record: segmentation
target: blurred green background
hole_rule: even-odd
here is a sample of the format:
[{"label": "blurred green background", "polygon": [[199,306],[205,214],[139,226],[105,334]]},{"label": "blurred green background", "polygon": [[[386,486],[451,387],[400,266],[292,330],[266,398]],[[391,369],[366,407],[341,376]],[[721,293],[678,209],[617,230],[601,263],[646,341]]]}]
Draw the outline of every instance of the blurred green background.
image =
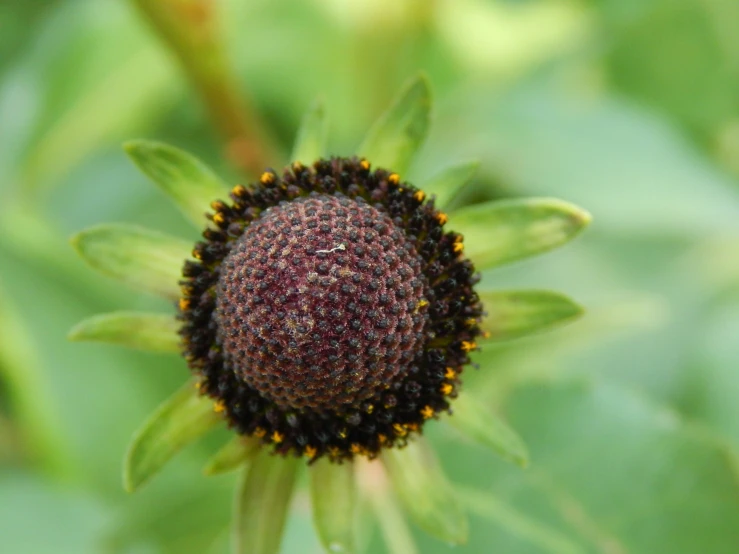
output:
[{"label": "blurred green background", "polygon": [[[480,158],[480,172],[455,203],[524,195],[555,196],[578,204],[593,213],[594,223],[584,236],[560,251],[483,276],[485,287],[549,288],[566,292],[588,308],[587,316],[575,324],[538,337],[486,348],[478,357],[481,368],[465,384],[503,412],[531,447],[532,467],[524,471],[505,464],[437,423],[428,427],[444,464],[473,514],[470,543],[455,553],[739,553],[739,3],[728,0],[178,0],[192,7],[192,19],[218,17],[212,31],[220,37],[240,95],[258,117],[274,167],[284,163],[302,113],[316,97],[323,96],[331,118],[331,151],[348,155],[405,79],[422,68],[431,80],[436,99],[431,135],[408,178],[421,180],[451,162]],[[68,328],[87,315],[124,308],[172,310],[166,303],[104,280],[75,257],[66,237],[85,226],[106,221],[133,222],[194,238],[198,235],[128,161],[119,146],[126,139],[144,137],[167,141],[196,153],[234,183],[243,178],[233,144],[223,140],[179,60],[132,3],[124,0],[5,0],[0,3],[0,551],[12,554],[226,553],[234,476],[201,477],[202,462],[227,436],[225,432],[186,450],[163,474],[137,495],[126,495],[121,488],[121,461],[129,438],[145,416],[183,381],[187,369],[178,358],[65,341]],[[321,552],[311,526],[307,493],[297,492],[283,547],[285,553]],[[417,533],[420,553],[447,552],[452,548]],[[377,535],[368,546],[373,553],[386,551]]]}]

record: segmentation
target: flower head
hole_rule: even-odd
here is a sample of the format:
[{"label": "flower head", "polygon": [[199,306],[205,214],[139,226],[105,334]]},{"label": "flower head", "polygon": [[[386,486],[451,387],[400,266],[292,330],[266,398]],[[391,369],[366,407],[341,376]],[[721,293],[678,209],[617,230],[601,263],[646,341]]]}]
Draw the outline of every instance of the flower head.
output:
[{"label": "flower head", "polygon": [[[207,470],[210,474],[249,465],[237,499],[237,550],[244,553],[260,533],[275,552],[301,458],[310,469],[315,519],[319,535],[329,550],[354,551],[353,516],[359,494],[369,498],[381,527],[388,525],[388,514],[398,512],[388,491],[391,484],[410,515],[428,532],[448,542],[464,542],[468,530],[463,509],[420,434],[426,423],[454,410],[449,422],[509,460],[525,465],[527,455],[521,439],[481,403],[465,392],[459,399],[461,375],[479,341],[510,339],[578,316],[581,309],[562,295],[540,291],[478,291],[479,270],[552,249],[572,238],[588,221],[588,214],[571,205],[548,199],[490,202],[447,213],[438,210],[472,174],[475,165],[464,163],[445,170],[420,190],[401,177],[427,129],[430,102],[425,79],[414,80],[370,132],[359,151],[364,157],[324,157],[322,109],[314,109],[303,124],[294,160],[315,160],[309,165],[295,161],[280,173],[267,169],[256,183],[225,188],[213,172],[188,154],[164,145],[139,140],[126,146],[134,160],[204,231],[195,246],[153,231],[127,226],[102,226],[81,232],[73,241],[80,254],[98,270],[170,298],[176,306],[176,316],[125,312],[85,319],[70,333],[73,339],[99,340],[141,348],[182,352],[196,378],[163,404],[135,437],[126,461],[126,487],[133,490],[157,472],[182,446],[225,421],[237,436],[212,458]],[[258,520],[262,501],[270,506],[264,520]]]},{"label": "flower head", "polygon": [[233,188],[230,202],[214,201],[209,219],[213,222],[193,251],[194,261],[185,262],[180,313],[185,354],[190,366],[202,380],[202,390],[219,402],[235,430],[274,445],[277,452],[304,454],[313,460],[325,455],[334,460],[351,458],[358,453],[375,456],[381,449],[403,443],[429,419],[448,408],[448,397],[455,395],[460,375],[480,330],[482,306],[472,287],[477,278],[470,261],[463,258],[462,236],[444,230],[445,217],[422,192],[385,169],[373,170],[367,159],[319,159],[310,168],[296,162],[280,175],[266,171],[254,186]]}]

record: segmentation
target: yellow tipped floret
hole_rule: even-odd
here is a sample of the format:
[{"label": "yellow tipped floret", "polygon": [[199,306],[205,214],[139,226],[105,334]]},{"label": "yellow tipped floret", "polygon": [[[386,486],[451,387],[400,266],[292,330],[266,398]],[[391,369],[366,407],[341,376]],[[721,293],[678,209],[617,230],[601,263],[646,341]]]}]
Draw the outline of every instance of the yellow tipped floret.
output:
[{"label": "yellow tipped floret", "polygon": [[271,172],[263,172],[260,178],[260,182],[265,185],[272,184],[275,180],[275,175]]},{"label": "yellow tipped floret", "polygon": [[461,347],[464,352],[469,352],[473,350],[477,347],[476,343],[472,341],[463,341]]}]

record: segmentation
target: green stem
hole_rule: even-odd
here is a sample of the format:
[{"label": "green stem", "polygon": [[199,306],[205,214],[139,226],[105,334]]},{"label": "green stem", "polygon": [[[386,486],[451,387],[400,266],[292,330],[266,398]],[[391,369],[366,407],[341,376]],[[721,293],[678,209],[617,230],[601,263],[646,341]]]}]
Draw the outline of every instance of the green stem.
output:
[{"label": "green stem", "polygon": [[278,159],[274,142],[263,123],[251,107],[245,95],[240,93],[226,58],[217,23],[214,0],[131,0],[175,54],[192,84],[201,98],[215,126],[225,140],[226,146],[226,157],[242,170],[252,175],[257,175]]}]

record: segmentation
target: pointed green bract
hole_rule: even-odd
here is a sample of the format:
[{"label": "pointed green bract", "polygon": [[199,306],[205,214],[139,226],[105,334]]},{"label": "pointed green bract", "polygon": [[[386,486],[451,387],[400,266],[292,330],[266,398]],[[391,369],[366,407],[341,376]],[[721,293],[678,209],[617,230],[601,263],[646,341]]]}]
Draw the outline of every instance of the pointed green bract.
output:
[{"label": "pointed green bract", "polygon": [[409,442],[407,446],[401,449],[394,448],[384,451],[382,457],[395,490],[408,513],[415,522],[428,533],[449,543],[460,544],[466,542],[468,531],[468,521],[459,501],[431,449],[421,437]]},{"label": "pointed green bract", "polygon": [[455,195],[459,190],[473,178],[479,166],[479,161],[475,160],[460,163],[445,169],[428,180],[421,188],[428,194],[437,196],[435,204],[437,208],[443,208]]},{"label": "pointed green bract", "polygon": [[481,325],[482,329],[489,333],[490,340],[507,340],[523,336],[573,320],[582,315],[584,309],[564,295],[549,291],[522,290],[518,291],[477,291],[487,314]]},{"label": "pointed green bract", "polygon": [[180,340],[177,332],[179,325],[175,318],[171,315],[140,312],[115,312],[96,316],[83,320],[71,329],[68,335],[68,339],[74,341],[91,341],[108,343],[143,350],[159,352],[180,352]]},{"label": "pointed green bract", "polygon": [[354,463],[335,464],[324,458],[317,461],[309,467],[310,487],[314,521],[318,535],[323,545],[329,552],[350,554],[357,552],[355,532],[357,501],[357,493],[354,472]]},{"label": "pointed green bract", "polygon": [[429,125],[431,102],[431,96],[427,79],[420,74],[406,85],[390,107],[372,127],[358,151],[363,156],[375,167],[382,167],[404,175],[413,157],[425,138]]},{"label": "pointed green bract", "polygon": [[279,552],[284,525],[299,465],[299,460],[291,457],[274,456],[266,449],[262,449],[246,471],[245,477],[237,493],[233,534],[233,553],[238,554],[275,554]]},{"label": "pointed green bract", "polygon": [[144,140],[136,140],[124,143],[124,149],[141,171],[145,174],[169,196],[181,211],[199,227],[204,226],[207,222],[204,215],[212,201],[224,197],[228,192],[227,187],[211,169],[198,159],[183,150],[159,142]]},{"label": "pointed green bract", "polygon": [[554,199],[540,198],[488,202],[454,211],[450,218],[449,228],[463,235],[466,255],[474,262],[477,269],[489,268],[548,251],[567,242],[577,235],[591,220],[590,215],[585,211],[571,204]]},{"label": "pointed green bract", "polygon": [[216,426],[222,419],[214,410],[214,404],[210,398],[200,395],[193,382],[189,382],[159,407],[136,434],[128,450],[124,467],[124,488],[131,493],[138,488],[154,475],[178,452],[186,445],[196,440]]},{"label": "pointed green bract", "polygon": [[292,155],[291,161],[298,161],[303,163],[308,166],[318,159],[326,156],[326,147],[328,132],[328,123],[324,105],[322,101],[316,100],[311,106],[302,119],[301,125],[298,131]]},{"label": "pointed green bract", "polygon": [[524,468],[528,463],[528,451],[522,440],[513,429],[502,420],[491,410],[469,394],[463,394],[453,402],[452,407],[453,413],[448,422],[469,438],[481,444],[490,448],[501,457]]},{"label": "pointed green bract", "polygon": [[249,461],[258,451],[261,446],[260,442],[257,438],[249,437],[236,436],[219,450],[208,462],[203,471],[205,475],[215,475],[229,472],[239,468]]},{"label": "pointed green bract", "polygon": [[132,225],[110,224],[89,228],[72,237],[72,245],[83,259],[100,272],[120,280],[132,286],[174,299],[180,295],[178,282],[181,278],[181,268],[186,258],[190,258],[192,245],[185,241],[154,231]]},{"label": "pointed green bract", "polygon": [[415,554],[419,552],[414,540],[413,535],[405,516],[399,506],[396,498],[389,492],[372,495],[370,499],[375,516],[389,554]]}]

